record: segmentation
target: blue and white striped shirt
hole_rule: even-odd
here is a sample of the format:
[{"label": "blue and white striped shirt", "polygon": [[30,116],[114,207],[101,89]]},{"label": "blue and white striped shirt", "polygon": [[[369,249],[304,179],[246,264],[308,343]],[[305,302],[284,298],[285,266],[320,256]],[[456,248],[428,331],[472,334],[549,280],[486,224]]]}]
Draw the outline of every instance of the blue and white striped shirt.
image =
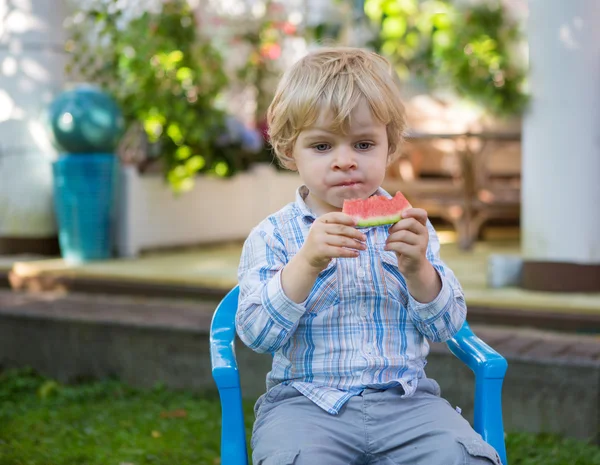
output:
[{"label": "blue and white striped shirt", "polygon": [[[301,249],[315,216],[304,201],[309,190],[303,185],[297,191],[296,200],[263,221],[251,232],[244,245],[238,273],[240,295],[236,321],[237,332],[242,341],[256,352],[273,354],[272,370],[267,374],[267,390],[281,383],[289,384],[327,412],[336,415],[347,400],[367,388],[385,388],[402,385],[406,396],[413,395],[423,372],[429,350],[427,339],[438,342],[446,341],[460,329],[466,317],[466,307],[462,290],[455,276],[439,257],[440,243],[432,226],[428,221],[429,237],[427,257],[441,276],[442,290],[432,302],[424,304],[413,299],[399,270],[395,252],[383,250],[390,226],[360,228],[366,235],[367,250],[361,251],[359,257],[334,259],[319,275],[307,299],[299,304],[289,299],[282,290],[281,273],[287,262]],[[384,190],[380,189],[377,194],[389,196]]]}]

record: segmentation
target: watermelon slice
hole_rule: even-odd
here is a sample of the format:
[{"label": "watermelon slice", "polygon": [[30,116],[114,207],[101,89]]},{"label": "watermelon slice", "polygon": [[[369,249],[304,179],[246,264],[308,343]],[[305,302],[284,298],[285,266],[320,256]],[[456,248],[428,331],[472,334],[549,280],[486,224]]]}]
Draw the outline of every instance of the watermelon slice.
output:
[{"label": "watermelon slice", "polygon": [[377,195],[364,200],[360,199],[344,200],[342,211],[357,220],[357,227],[369,227],[396,223],[401,219],[401,215],[404,210],[412,207],[402,193],[397,192],[395,196],[391,198]]}]

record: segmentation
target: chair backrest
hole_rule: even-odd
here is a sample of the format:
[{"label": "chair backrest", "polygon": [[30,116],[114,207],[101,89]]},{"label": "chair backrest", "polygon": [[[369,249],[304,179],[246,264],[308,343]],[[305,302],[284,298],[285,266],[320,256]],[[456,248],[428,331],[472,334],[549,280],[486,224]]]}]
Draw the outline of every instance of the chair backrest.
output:
[{"label": "chair backrest", "polygon": [[239,374],[235,357],[234,345],[235,337],[235,315],[237,310],[239,294],[239,287],[235,286],[222,300],[217,307],[212,317],[210,332],[210,346],[211,362],[213,377],[219,388],[240,387],[239,378]]}]

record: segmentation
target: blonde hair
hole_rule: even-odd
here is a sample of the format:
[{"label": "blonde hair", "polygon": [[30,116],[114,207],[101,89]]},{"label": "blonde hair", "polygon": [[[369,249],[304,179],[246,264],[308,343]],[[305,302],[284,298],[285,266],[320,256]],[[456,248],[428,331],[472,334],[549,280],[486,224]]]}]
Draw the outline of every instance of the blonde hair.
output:
[{"label": "blonde hair", "polygon": [[376,53],[356,48],[337,47],[320,49],[305,56],[284,73],[267,114],[270,142],[281,165],[289,169],[293,164],[292,154],[294,145],[301,131],[313,125],[322,111],[329,111],[333,119],[331,130],[343,133],[347,130],[351,113],[362,99],[366,100],[374,118],[387,126],[390,161],[396,155],[401,144],[406,123],[397,75],[387,60]]}]

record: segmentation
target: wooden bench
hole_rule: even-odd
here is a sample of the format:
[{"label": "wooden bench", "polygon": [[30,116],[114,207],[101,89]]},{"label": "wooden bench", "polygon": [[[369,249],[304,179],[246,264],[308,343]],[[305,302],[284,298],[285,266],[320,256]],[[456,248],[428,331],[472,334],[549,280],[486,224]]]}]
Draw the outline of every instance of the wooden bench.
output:
[{"label": "wooden bench", "polygon": [[485,221],[502,218],[518,220],[520,216],[520,172],[521,168],[520,135],[511,133],[472,133],[420,134],[414,133],[408,135],[403,154],[388,168],[383,187],[391,193],[401,191],[414,206],[426,209],[431,217],[439,217],[451,223],[457,232],[459,245],[464,250],[470,249],[478,238]]}]

